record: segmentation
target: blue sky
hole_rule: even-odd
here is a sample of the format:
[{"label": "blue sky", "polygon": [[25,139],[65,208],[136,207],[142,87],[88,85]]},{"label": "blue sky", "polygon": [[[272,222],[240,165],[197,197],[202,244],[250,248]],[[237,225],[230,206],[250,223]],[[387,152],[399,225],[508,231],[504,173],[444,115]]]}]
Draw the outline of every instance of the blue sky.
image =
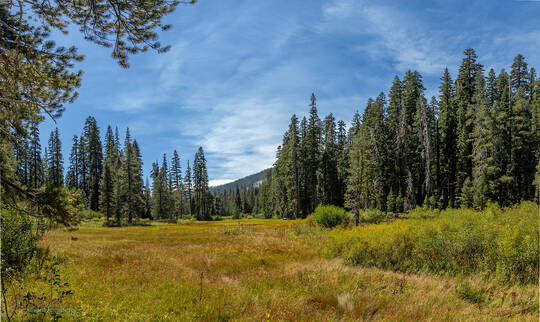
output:
[{"label": "blue sky", "polygon": [[517,53],[523,54],[531,67],[540,68],[540,1],[365,1],[357,0],[325,1],[285,0],[263,1],[200,0],[193,6],[181,6],[164,20],[174,27],[161,35],[161,42],[173,46],[165,55],[152,52],[132,56],[130,69],[122,69],[110,58],[110,50],[85,41],[75,31],[59,40],[59,44],[76,45],[87,58],[76,66],[85,72],[77,101],[67,106],[66,111],[56,124],[48,119],[41,127],[42,144],[46,145],[49,132],[57,125],[60,129],[65,159],[70,153],[72,136],[81,132],[85,118],[89,115],[96,117],[103,136],[108,124],[118,126],[123,136],[127,126],[140,144],[143,156],[145,175],[149,175],[151,163],[176,149],[180,153],[183,169],[200,145],[205,149],[211,183],[222,183],[254,173],[272,165],[277,147],[293,113],[301,117],[307,113],[310,94],[316,93],[320,117],[332,112],[339,119],[349,122],[356,110],[362,111],[369,97],[376,97],[381,90],[387,92],[395,75],[401,75],[409,69],[417,69],[423,76],[427,96],[437,95],[439,81],[445,66],[455,78],[464,48],[473,47],[487,70],[492,67],[498,72],[502,68],[508,69]]}]

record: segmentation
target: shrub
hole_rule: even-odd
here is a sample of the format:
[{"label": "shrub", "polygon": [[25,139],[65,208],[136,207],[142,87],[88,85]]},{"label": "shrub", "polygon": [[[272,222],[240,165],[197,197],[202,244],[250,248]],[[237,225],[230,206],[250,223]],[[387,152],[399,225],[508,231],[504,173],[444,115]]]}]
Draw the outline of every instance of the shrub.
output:
[{"label": "shrub", "polygon": [[540,228],[538,224],[539,207],[530,201],[502,210],[492,204],[483,211],[477,211],[470,209],[447,209],[431,217],[425,214],[426,210],[413,211],[412,218],[374,225],[359,227],[349,231],[331,232],[327,240],[325,251],[329,256],[339,256],[352,264],[402,271],[427,272],[450,275],[481,273],[487,276],[493,276],[504,282],[538,283],[538,264],[540,260]]},{"label": "shrub", "polygon": [[79,212],[79,216],[83,219],[87,220],[98,219],[103,218],[104,216],[101,212],[97,212],[90,209],[86,209]]},{"label": "shrub", "polygon": [[40,224],[35,218],[25,214],[21,214],[17,211],[3,206],[0,212],[1,220],[1,273],[10,275],[23,272],[34,256],[38,255],[41,251],[37,244],[44,230],[44,226]]},{"label": "shrub", "polygon": [[369,209],[367,210],[361,211],[359,214],[359,218],[360,222],[369,223],[376,223],[388,220],[395,218],[395,216],[392,212],[388,212],[386,213],[382,211],[375,209]]},{"label": "shrub", "polygon": [[323,227],[330,228],[340,225],[344,225],[348,224],[351,220],[351,215],[342,208],[330,205],[319,205],[315,210],[311,218],[319,225]]}]

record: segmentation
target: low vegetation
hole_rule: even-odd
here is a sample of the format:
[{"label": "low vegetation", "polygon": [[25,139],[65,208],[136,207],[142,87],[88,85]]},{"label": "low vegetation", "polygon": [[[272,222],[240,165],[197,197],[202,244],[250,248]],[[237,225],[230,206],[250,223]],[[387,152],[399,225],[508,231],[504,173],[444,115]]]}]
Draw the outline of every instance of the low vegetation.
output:
[{"label": "low vegetation", "polygon": [[[282,321],[301,320],[324,321],[376,320],[380,321],[407,320],[497,320],[538,321],[538,305],[537,278],[526,256],[538,256],[538,248],[527,249],[538,244],[538,209],[533,203],[526,203],[506,211],[491,207],[483,213],[468,210],[444,211],[430,219],[419,212],[411,214],[413,218],[352,228],[321,229],[310,220],[276,220],[252,219],[205,222],[185,220],[180,224],[153,222],[151,226],[105,227],[94,219],[86,221],[76,230],[55,229],[46,233],[41,243],[43,249],[51,249],[50,257],[41,273],[43,278],[14,281],[10,288],[17,290],[18,295],[8,291],[9,312],[15,312],[15,320],[39,319],[60,314],[64,320],[156,320],[166,321],[187,320],[221,321],[238,320],[273,320]],[[483,249],[470,256],[496,262],[496,270],[492,272],[479,261],[466,262],[466,250]],[[23,307],[17,307],[16,301],[26,294],[30,294]],[[361,265],[352,266],[338,258],[324,258],[323,254],[344,257],[348,262]],[[462,274],[455,261],[461,261],[469,274]],[[42,292],[52,284],[52,298]],[[498,259],[489,257],[503,251],[505,255]],[[484,278],[493,274],[500,277],[497,281]],[[472,220],[477,228],[464,230]],[[403,261],[402,251],[410,257],[410,261]],[[427,271],[438,273],[443,276],[422,274]],[[41,309],[50,302],[48,314]],[[442,246],[455,244],[453,250]],[[485,249],[497,245],[491,253]],[[450,251],[460,251],[461,258]],[[438,232],[440,238],[436,239],[432,232]],[[442,267],[443,259],[449,263]]]},{"label": "low vegetation", "polygon": [[315,210],[311,218],[319,225],[326,228],[330,228],[335,227],[339,225],[347,225],[351,220],[351,216],[345,209],[341,208],[331,205],[319,205]]},{"label": "low vegetation", "polygon": [[426,272],[444,275],[471,275],[475,274],[507,283],[538,283],[538,274],[540,255],[539,207],[531,202],[525,202],[519,205],[503,210],[493,205],[482,211],[467,209],[449,209],[430,215],[431,210],[417,210],[408,215],[409,219],[359,227],[351,230],[336,230],[329,234],[325,248],[326,255],[342,257],[346,262],[356,265],[406,272]]}]

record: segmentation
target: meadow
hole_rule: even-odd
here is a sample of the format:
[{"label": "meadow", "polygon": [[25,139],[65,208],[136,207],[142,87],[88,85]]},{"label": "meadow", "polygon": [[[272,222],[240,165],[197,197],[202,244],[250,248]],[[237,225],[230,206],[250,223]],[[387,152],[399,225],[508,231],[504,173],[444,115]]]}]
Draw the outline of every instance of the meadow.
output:
[{"label": "meadow", "polygon": [[[538,281],[501,280],[485,274],[435,274],[428,270],[417,270],[413,273],[400,272],[389,265],[377,265],[349,259],[361,257],[358,252],[341,253],[344,243],[355,244],[361,240],[359,236],[381,229],[377,243],[389,236],[386,226],[408,224],[419,226],[419,221],[432,222],[440,219],[416,218],[354,228],[327,230],[318,227],[308,220],[245,219],[210,222],[187,221],[180,224],[164,224],[154,223],[150,226],[104,228],[97,219],[82,224],[77,230],[59,229],[48,231],[41,242],[59,260],[58,272],[62,282],[67,282],[69,291],[56,306],[63,309],[62,320],[123,321],[341,321],[363,320],[384,321],[440,320],[460,321],[467,320],[490,321],[499,320],[538,321]],[[42,319],[41,313],[18,310],[14,320]],[[46,289],[47,280],[20,285],[24,289],[38,292]],[[366,235],[366,243],[375,235]],[[352,249],[363,249],[353,245]]]}]

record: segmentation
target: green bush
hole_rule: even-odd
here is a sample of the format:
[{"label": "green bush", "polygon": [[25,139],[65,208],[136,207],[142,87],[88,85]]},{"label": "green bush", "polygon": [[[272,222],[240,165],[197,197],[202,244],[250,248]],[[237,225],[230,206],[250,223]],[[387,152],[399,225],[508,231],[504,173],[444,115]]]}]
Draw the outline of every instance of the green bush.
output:
[{"label": "green bush", "polygon": [[470,209],[448,209],[429,217],[421,210],[413,212],[413,218],[374,225],[361,226],[351,230],[330,233],[324,251],[331,256],[339,256],[352,264],[402,271],[425,272],[456,275],[477,273],[496,278],[504,282],[538,283],[538,264],[540,260],[540,246],[539,207],[531,202],[524,203],[502,210],[492,204],[483,211],[477,211]]},{"label": "green bush", "polygon": [[312,219],[319,225],[323,227],[330,228],[340,225],[344,225],[348,224],[351,220],[351,215],[342,208],[330,205],[319,205],[315,210],[312,215]]},{"label": "green bush", "polygon": [[385,212],[375,209],[370,209],[362,211],[359,214],[359,221],[365,223],[378,223],[383,221],[390,220],[395,218],[394,214],[390,212],[385,213]]},{"label": "green bush", "polygon": [[28,215],[19,213],[18,211],[3,206],[0,212],[1,220],[1,273],[10,275],[23,272],[32,259],[41,252],[37,244],[44,230],[44,226],[39,224],[36,219]]},{"label": "green bush", "polygon": [[85,209],[81,211],[80,210],[79,215],[80,217],[85,220],[100,219],[104,217],[104,215],[100,212],[94,211],[90,209]]}]

